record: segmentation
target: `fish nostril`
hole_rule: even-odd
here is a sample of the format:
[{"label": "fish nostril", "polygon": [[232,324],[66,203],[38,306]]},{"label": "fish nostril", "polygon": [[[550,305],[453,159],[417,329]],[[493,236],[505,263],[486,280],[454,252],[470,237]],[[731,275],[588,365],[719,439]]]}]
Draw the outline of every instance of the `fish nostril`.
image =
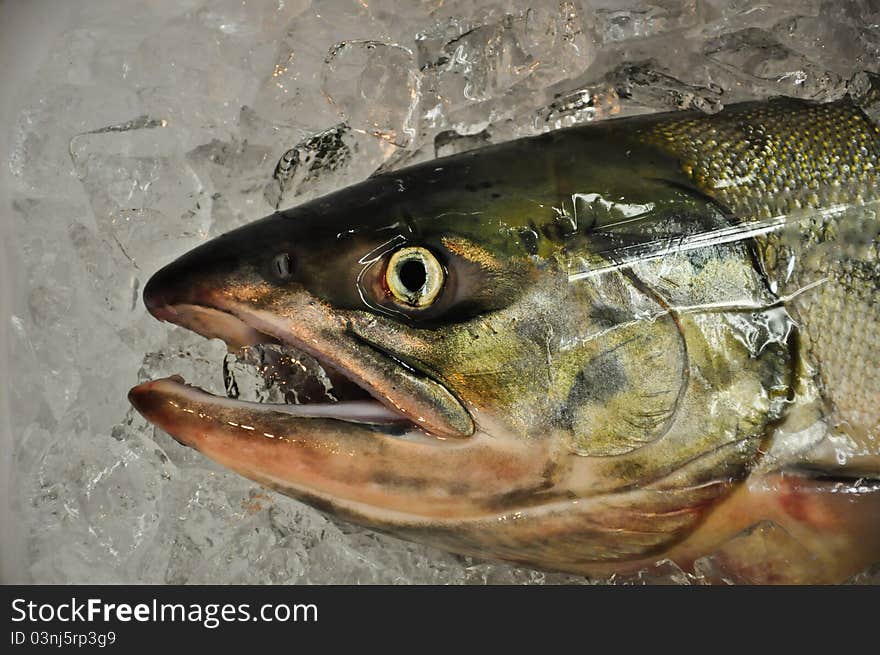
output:
[{"label": "fish nostril", "polygon": [[292,258],[289,253],[283,252],[275,256],[272,261],[272,270],[276,277],[282,280],[286,280],[292,277],[294,265]]}]

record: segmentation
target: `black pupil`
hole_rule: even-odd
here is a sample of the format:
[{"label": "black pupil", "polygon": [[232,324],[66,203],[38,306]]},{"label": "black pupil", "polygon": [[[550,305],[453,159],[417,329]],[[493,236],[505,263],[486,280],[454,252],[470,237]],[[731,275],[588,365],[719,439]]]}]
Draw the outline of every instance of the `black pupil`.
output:
[{"label": "black pupil", "polygon": [[425,266],[421,260],[411,259],[402,263],[398,270],[399,279],[402,285],[409,291],[414,293],[420,290],[426,282],[427,274]]}]

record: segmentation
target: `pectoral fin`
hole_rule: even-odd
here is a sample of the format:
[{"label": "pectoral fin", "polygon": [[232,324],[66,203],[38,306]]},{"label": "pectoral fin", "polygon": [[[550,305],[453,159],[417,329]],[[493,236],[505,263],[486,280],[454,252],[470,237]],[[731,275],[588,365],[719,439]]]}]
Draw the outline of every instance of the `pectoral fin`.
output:
[{"label": "pectoral fin", "polygon": [[880,561],[880,479],[828,479],[800,473],[778,472],[753,477],[732,494],[682,546],[685,550],[708,552],[692,562],[693,570],[709,582],[760,584],[830,584],[842,582]]}]

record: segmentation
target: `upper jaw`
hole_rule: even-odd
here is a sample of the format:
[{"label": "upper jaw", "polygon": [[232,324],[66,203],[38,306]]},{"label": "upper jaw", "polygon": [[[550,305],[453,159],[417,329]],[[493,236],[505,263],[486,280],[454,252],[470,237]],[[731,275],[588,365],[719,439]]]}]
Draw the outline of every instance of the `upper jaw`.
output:
[{"label": "upper jaw", "polygon": [[[392,413],[431,435],[440,438],[462,438],[474,434],[474,424],[468,412],[449,390],[438,382],[403,365],[375,347],[357,338],[345,329],[345,321],[328,307],[303,291],[292,291],[285,294],[283,306],[252,302],[242,302],[222,293],[201,294],[197,303],[181,302],[177,304],[147,303],[150,312],[159,319],[175,323],[209,338],[221,338],[233,349],[264,343],[285,343],[315,358],[324,366],[341,374],[366,391]],[[349,414],[341,413],[340,420],[346,420]]]}]

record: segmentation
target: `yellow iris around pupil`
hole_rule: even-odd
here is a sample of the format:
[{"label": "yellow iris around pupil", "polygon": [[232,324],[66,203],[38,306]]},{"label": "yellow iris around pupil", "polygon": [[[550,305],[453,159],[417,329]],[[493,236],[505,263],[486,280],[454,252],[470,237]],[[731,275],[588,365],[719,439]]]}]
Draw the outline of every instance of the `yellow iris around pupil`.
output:
[{"label": "yellow iris around pupil", "polygon": [[386,271],[386,280],[388,288],[396,301],[410,307],[421,308],[427,307],[435,301],[445,281],[445,274],[442,266],[433,253],[422,247],[414,246],[401,248],[390,257]]}]

